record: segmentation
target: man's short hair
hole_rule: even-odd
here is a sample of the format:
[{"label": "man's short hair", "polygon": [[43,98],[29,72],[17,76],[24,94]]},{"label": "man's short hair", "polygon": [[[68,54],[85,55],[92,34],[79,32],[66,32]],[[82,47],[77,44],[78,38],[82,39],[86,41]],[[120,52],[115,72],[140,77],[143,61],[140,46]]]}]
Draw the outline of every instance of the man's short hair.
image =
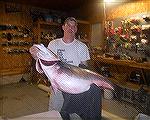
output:
[{"label": "man's short hair", "polygon": [[74,21],[77,25],[77,20],[73,17],[69,17],[65,19],[64,24],[64,26],[67,22],[72,21]]}]

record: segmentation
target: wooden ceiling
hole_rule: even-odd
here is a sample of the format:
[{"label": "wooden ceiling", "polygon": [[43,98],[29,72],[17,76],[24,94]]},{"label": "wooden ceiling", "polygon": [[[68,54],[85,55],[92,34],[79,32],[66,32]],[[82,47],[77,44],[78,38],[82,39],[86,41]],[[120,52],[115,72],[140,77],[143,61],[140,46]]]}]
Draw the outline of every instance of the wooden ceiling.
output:
[{"label": "wooden ceiling", "polygon": [[[0,0],[0,1],[11,2],[16,3],[20,3],[22,4],[34,6],[48,9],[55,10],[63,11],[68,12],[72,10],[74,10],[80,8],[82,6],[83,6],[88,3],[103,3],[104,0]],[[133,1],[139,1],[137,0],[114,0],[119,3]]]},{"label": "wooden ceiling", "polygon": [[77,9],[84,5],[88,0],[5,0],[3,1],[10,2],[19,3],[27,5],[35,6],[37,7],[46,8],[54,10],[66,11],[67,13],[67,11]]},{"label": "wooden ceiling", "polygon": [[[103,21],[103,10],[104,12],[103,1],[105,0],[0,0],[1,1],[9,2],[13,3],[17,3],[26,5],[38,7],[43,8],[49,9],[51,10],[55,10],[67,12],[67,13],[72,15],[72,14],[77,18],[81,18],[81,19],[90,21],[95,22]],[[115,2],[120,4],[124,2],[136,1],[140,1],[138,0],[115,0],[117,1]]]}]

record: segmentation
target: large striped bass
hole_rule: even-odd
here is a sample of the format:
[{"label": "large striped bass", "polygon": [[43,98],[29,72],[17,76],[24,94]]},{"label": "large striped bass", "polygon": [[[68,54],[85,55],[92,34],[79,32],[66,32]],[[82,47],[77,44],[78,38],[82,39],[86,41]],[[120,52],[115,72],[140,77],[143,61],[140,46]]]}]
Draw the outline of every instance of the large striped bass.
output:
[{"label": "large striped bass", "polygon": [[113,84],[106,78],[99,74],[95,72],[93,72],[87,69],[83,69],[79,67],[68,64],[65,63],[60,60],[59,59],[51,50],[47,49],[44,45],[40,44],[35,44],[30,48],[30,52],[32,55],[36,60],[36,69],[39,73],[43,73],[47,76],[51,83],[52,87],[54,91],[60,90],[69,93],[76,94],[84,92],[88,90],[89,90],[91,84],[94,83],[98,86],[103,88],[112,89],[113,91]]}]

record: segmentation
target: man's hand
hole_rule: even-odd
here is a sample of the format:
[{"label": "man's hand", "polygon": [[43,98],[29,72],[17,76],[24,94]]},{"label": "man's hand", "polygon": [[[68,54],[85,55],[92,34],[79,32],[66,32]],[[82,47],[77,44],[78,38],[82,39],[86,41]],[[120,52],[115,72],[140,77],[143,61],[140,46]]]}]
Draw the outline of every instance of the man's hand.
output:
[{"label": "man's hand", "polygon": [[79,67],[84,68],[82,69],[87,69],[88,67],[87,61],[82,61],[79,65]]},{"label": "man's hand", "polygon": [[38,59],[37,54],[39,51],[39,49],[37,47],[33,46],[29,49],[29,51],[34,59],[37,60]]}]

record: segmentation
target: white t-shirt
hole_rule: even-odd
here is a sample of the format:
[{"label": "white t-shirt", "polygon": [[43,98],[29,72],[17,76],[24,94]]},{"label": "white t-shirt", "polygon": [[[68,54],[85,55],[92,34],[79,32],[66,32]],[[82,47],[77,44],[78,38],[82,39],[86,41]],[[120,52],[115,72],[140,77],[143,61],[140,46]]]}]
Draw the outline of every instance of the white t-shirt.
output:
[{"label": "white t-shirt", "polygon": [[52,50],[54,53],[58,55],[58,56],[62,61],[67,63],[70,64],[77,66],[82,62],[80,61],[86,61],[90,59],[89,51],[87,46],[83,43],[80,41],[75,39],[73,42],[69,43],[67,43],[63,42],[62,38],[58,38],[60,39],[56,39],[50,42],[48,46],[48,49]]}]

